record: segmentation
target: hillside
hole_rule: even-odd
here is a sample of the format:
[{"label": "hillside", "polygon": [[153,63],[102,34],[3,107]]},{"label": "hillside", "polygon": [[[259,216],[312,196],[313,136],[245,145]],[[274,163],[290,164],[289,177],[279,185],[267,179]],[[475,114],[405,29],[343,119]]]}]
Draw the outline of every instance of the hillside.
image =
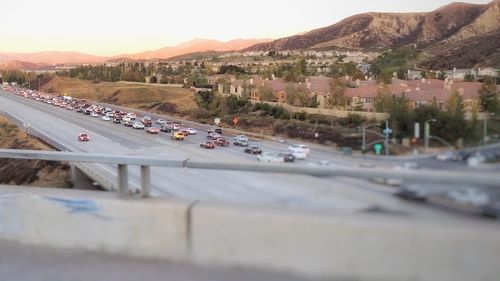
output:
[{"label": "hillside", "polygon": [[0,69],[7,70],[37,70],[42,69],[47,65],[43,64],[39,64],[28,62],[16,60],[12,60],[14,61],[9,61],[3,64],[0,64]]},{"label": "hillside", "polygon": [[[0,159],[0,184],[31,185],[41,187],[71,187],[70,178],[69,165],[58,162],[54,162],[33,160]],[[28,138],[25,133],[20,131],[15,125],[11,123],[4,117],[0,115],[0,148],[40,150],[51,150],[51,148],[34,138]]]},{"label": "hillside", "polygon": [[136,60],[147,59],[165,59],[192,53],[210,51],[231,51],[240,50],[259,43],[271,41],[268,39],[239,39],[226,42],[221,42],[216,40],[204,39],[195,39],[188,42],[182,43],[176,46],[170,47],[166,47],[152,51],[148,51],[130,55],[123,55],[117,56]]},{"label": "hillside", "polygon": [[159,84],[152,84],[129,82],[108,82],[94,83],[90,81],[56,76],[47,83],[42,86],[42,91],[50,93],[65,94],[76,98],[93,100],[141,109],[146,109],[159,112],[168,112],[180,116],[188,115],[192,111],[198,108],[194,98],[194,92],[188,89],[180,88]]},{"label": "hillside", "polygon": [[[479,45],[489,39],[500,29],[500,0],[497,0],[485,5],[461,3],[452,3],[430,12],[424,13],[368,13],[352,16],[330,26],[314,30],[303,34],[279,39],[271,42],[258,44],[245,49],[249,51],[272,51],[306,49],[340,48],[345,49],[382,49],[395,48],[415,44],[421,49],[427,50],[432,57],[437,45],[442,52],[452,51],[457,45],[464,46],[468,43],[477,41]],[[462,61],[461,64],[470,65],[484,62],[481,56],[470,55],[470,61]],[[496,47],[491,44],[486,44],[480,53],[495,52]],[[485,46],[490,46],[487,50]]]}]

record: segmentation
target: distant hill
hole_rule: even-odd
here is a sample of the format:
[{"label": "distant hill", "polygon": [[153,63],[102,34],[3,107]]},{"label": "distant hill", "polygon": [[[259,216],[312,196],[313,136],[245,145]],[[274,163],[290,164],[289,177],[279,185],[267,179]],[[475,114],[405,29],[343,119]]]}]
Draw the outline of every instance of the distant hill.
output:
[{"label": "distant hill", "polygon": [[270,41],[270,39],[238,39],[225,42],[207,39],[195,39],[188,42],[182,43],[176,46],[170,47],[165,47],[157,50],[128,55],[120,55],[119,57],[134,59],[165,59],[192,53],[210,51],[235,51],[247,48],[256,44]]},{"label": "distant hill", "polygon": [[38,64],[16,60],[12,60],[2,64],[0,64],[0,69],[7,70],[37,70],[42,69],[48,65],[44,64]]},{"label": "distant hill", "polygon": [[[480,45],[493,37],[500,32],[500,0],[496,0],[488,4],[452,3],[430,12],[424,13],[368,13],[352,16],[330,26],[314,30],[301,35],[297,35],[255,45],[244,50],[251,51],[270,51],[306,49],[340,48],[345,49],[381,49],[396,48],[416,44],[419,48],[430,52],[431,57],[433,52],[437,51],[436,45],[443,54],[452,50],[457,46],[466,46],[466,42],[476,42]],[[481,57],[471,56],[469,61],[462,61],[463,65],[471,65],[483,62]],[[499,45],[484,44],[480,53],[494,52]]]},{"label": "distant hill", "polygon": [[171,47],[165,47],[157,50],[144,52],[133,54],[125,54],[109,57],[97,56],[76,52],[69,52],[51,51],[32,53],[0,53],[0,64],[12,61],[20,61],[28,63],[52,65],[61,64],[77,64],[109,62],[132,60],[166,59],[173,57],[197,52],[216,51],[233,51],[240,50],[259,43],[270,41],[272,39],[238,39],[225,42],[207,39],[196,39]]},{"label": "distant hill", "polygon": [[77,52],[46,51],[45,52],[29,53],[0,53],[0,63],[5,63],[5,62],[14,60],[28,62],[38,64],[44,64],[53,65],[57,64],[78,63],[82,63],[101,62],[106,59],[105,57],[90,55]]}]

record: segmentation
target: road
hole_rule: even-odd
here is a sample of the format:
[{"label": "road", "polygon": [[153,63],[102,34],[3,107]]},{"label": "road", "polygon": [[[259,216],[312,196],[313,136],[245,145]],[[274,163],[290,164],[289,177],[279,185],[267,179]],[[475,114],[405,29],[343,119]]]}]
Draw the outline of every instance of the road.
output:
[{"label": "road", "polygon": [[[352,212],[379,209],[435,218],[438,213],[448,218],[448,213],[415,206],[391,196],[395,189],[352,178],[321,178],[301,175],[263,174],[247,172],[189,170],[158,168],[151,168],[153,196],[162,196],[191,201],[197,200],[221,203],[296,208],[307,210],[317,210],[333,212]],[[80,152],[144,155],[153,155],[173,159],[244,161],[256,161],[255,156],[243,153],[242,148],[232,146],[210,150],[201,149],[198,144],[206,139],[206,126],[189,123],[199,130],[197,135],[188,137],[183,143],[170,140],[168,134],[148,135],[143,130],[136,130],[47,104],[31,100],[8,93],[0,93],[0,110],[29,124],[33,128],[57,140],[70,150]],[[309,159],[283,165],[312,165],[320,161],[325,160],[336,165],[354,165],[374,161],[360,158],[339,157],[337,152],[313,148]],[[252,142],[262,147],[264,151],[285,151],[288,145],[274,141],[252,140]],[[109,165],[95,165],[102,175],[116,180],[116,168]],[[139,187],[139,167],[131,167],[129,171],[130,185],[134,188]],[[92,140],[86,143],[76,141],[79,132],[87,132]]]}]

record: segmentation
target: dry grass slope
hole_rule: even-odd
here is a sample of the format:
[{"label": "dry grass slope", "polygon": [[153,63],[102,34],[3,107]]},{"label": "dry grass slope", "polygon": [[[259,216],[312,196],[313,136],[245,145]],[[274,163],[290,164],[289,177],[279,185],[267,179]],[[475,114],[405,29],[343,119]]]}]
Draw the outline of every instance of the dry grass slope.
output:
[{"label": "dry grass slope", "polygon": [[[31,160],[24,160],[6,159],[0,158],[0,184],[29,185],[43,187],[71,187],[69,171],[69,166],[58,162],[54,162]],[[0,116],[0,148],[17,149],[42,150],[52,150],[47,145],[33,138],[29,138],[14,125],[8,121],[5,117]]]},{"label": "dry grass slope", "polygon": [[64,77],[56,77],[42,86],[42,90],[46,92],[60,94],[66,94],[75,98],[93,100],[142,109],[156,110],[161,111],[162,106],[167,104],[169,108],[174,109],[172,113],[181,116],[188,115],[189,112],[198,108],[194,98],[195,92],[192,90],[163,85],[127,82],[106,82],[94,83],[90,81]]}]

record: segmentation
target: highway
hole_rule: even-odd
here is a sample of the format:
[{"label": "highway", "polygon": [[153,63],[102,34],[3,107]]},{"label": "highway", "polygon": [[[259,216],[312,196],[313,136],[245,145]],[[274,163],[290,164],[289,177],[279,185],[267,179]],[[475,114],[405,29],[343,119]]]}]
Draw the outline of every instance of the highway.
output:
[{"label": "highway", "polygon": [[[361,180],[349,178],[322,178],[298,175],[264,174],[245,172],[186,170],[179,169],[151,168],[153,195],[191,201],[199,200],[210,202],[293,208],[297,209],[346,213],[378,209],[427,217],[448,219],[456,216],[452,213],[410,204],[391,195],[396,189]],[[56,140],[69,150],[77,152],[110,153],[125,155],[153,155],[173,159],[244,161],[256,162],[256,156],[244,153],[242,148],[233,146],[208,150],[199,147],[199,143],[206,140],[206,125],[183,124],[183,127],[191,126],[198,130],[198,135],[189,136],[184,142],[170,140],[169,134],[148,135],[143,130],[136,130],[76,112],[28,99],[5,92],[0,92],[0,111],[30,125],[30,129],[35,129]],[[298,160],[294,163],[286,163],[282,165],[316,165],[321,161],[327,161],[335,165],[353,165],[383,162],[368,159],[339,157],[337,152],[313,148],[307,160]],[[274,141],[250,140],[266,151],[285,151],[289,144]],[[95,164],[95,170],[112,181],[116,181],[116,167]],[[138,188],[140,180],[139,167],[129,167],[129,180],[131,188]],[[81,132],[89,133],[91,142],[79,142],[76,135]]]}]

